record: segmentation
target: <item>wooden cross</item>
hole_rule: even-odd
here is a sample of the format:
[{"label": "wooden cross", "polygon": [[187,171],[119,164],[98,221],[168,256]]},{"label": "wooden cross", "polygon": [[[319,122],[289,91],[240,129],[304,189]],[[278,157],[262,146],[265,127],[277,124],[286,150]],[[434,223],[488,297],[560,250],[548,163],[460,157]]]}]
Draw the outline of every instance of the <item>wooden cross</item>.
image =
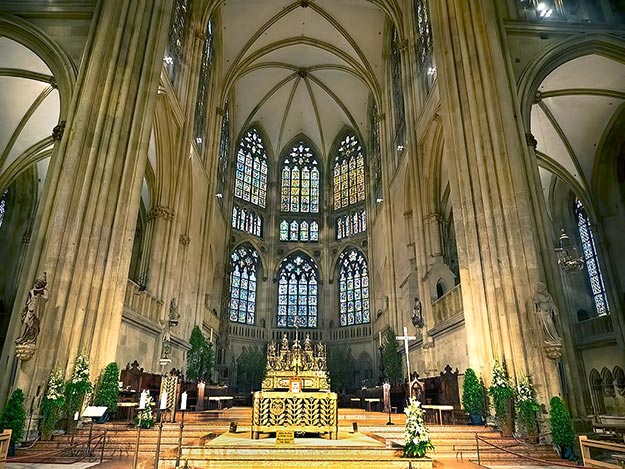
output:
[{"label": "wooden cross", "polygon": [[407,368],[408,375],[408,379],[410,380],[411,372],[410,374],[409,353],[409,341],[411,340],[415,340],[418,338],[415,336],[408,336],[408,331],[406,325],[405,327],[404,325],[403,330],[404,335],[402,336],[396,336],[396,340],[401,341],[399,340],[403,340],[404,342],[405,351]]}]

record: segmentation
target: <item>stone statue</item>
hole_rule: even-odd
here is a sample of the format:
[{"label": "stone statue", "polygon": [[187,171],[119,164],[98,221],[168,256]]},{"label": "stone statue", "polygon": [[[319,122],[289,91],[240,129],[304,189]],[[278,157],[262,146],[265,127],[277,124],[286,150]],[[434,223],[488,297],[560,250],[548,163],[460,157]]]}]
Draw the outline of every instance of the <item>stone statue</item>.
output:
[{"label": "stone statue", "polygon": [[40,329],[40,319],[44,309],[45,304],[48,300],[47,279],[47,274],[45,271],[43,276],[37,278],[34,283],[33,287],[28,293],[25,305],[21,314],[22,330],[20,335],[15,341],[17,354],[20,359],[27,360],[32,357],[36,347],[36,342]]},{"label": "stone statue", "polygon": [[175,326],[178,324],[178,321],[180,317],[178,310],[178,306],[175,298],[172,298],[171,303],[170,301],[169,312],[168,317],[170,325]]},{"label": "stone statue", "polygon": [[171,337],[170,332],[168,327],[163,333],[162,342],[162,349],[160,358],[161,362],[166,361],[170,361],[171,349]]},{"label": "stone statue", "polygon": [[310,337],[310,333],[307,332],[305,337],[304,344],[304,351],[312,353],[313,351],[311,338]]},{"label": "stone statue", "polygon": [[562,345],[562,339],[559,335],[556,328],[556,323],[557,309],[551,295],[548,291],[544,282],[538,282],[537,290],[533,298],[536,313],[542,325],[543,335],[545,343],[552,345]]},{"label": "stone statue", "polygon": [[424,326],[424,322],[422,312],[422,304],[419,298],[415,298],[415,303],[413,309],[411,318],[412,324],[416,327],[421,328]]}]

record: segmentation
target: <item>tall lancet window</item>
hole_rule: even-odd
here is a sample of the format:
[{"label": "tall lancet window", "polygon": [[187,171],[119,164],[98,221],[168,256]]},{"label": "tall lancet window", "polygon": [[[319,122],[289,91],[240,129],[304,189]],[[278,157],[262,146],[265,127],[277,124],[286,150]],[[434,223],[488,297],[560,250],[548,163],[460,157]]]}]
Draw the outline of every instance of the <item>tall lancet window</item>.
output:
[{"label": "tall lancet window", "polygon": [[369,280],[367,262],[362,253],[355,249],[351,248],[342,252],[339,259],[339,292],[340,326],[348,326],[361,324],[370,322]]},{"label": "tall lancet window", "polygon": [[580,199],[576,197],[575,204],[575,213],[577,220],[578,230],[581,242],[587,273],[591,288],[597,315],[604,315],[610,313],[609,305],[606,292],[605,285],[601,271],[599,260],[590,222],[587,214]]},{"label": "tall lancet window", "polygon": [[369,148],[368,152],[370,165],[370,175],[372,182],[374,200],[377,204],[383,202],[382,170],[380,144],[379,123],[379,115],[377,106],[374,100],[371,97],[370,101],[369,112]]},{"label": "tall lancet window", "polygon": [[319,276],[317,266],[310,257],[302,253],[295,253],[284,259],[279,267],[278,280],[278,298],[277,327],[294,327],[297,321],[298,327],[305,327],[312,328],[317,327],[318,319],[318,280]]},{"label": "tall lancet window", "polygon": [[243,246],[239,246],[231,253],[230,293],[229,310],[229,317],[231,321],[251,325],[255,324],[256,297],[258,268],[259,261],[257,252],[252,248]]},{"label": "tall lancet window", "polygon": [[415,22],[418,35],[416,45],[418,68],[418,73],[420,84],[425,95],[429,94],[433,83],[436,77],[436,69],[433,54],[433,46],[432,31],[428,4],[428,0],[414,0],[414,4]]},{"label": "tall lancet window", "polygon": [[391,49],[390,53],[391,69],[391,79],[392,85],[395,132],[395,140],[394,140],[397,158],[402,153],[405,147],[405,115],[402,76],[401,55],[403,47],[400,43],[399,37],[397,29],[393,27],[391,39]]},{"label": "tall lancet window", "polygon": [[341,239],[360,233],[365,232],[367,227],[365,206],[365,169],[363,149],[357,137],[352,133],[346,133],[341,140],[335,154],[333,164],[333,186],[335,218],[336,238]]},{"label": "tall lancet window", "polygon": [[319,201],[320,197],[319,182],[320,173],[318,161],[310,146],[302,142],[294,146],[284,160],[281,175],[281,212],[304,213],[319,213]]},{"label": "tall lancet window", "polygon": [[229,103],[227,100],[224,106],[221,129],[220,136],[220,140],[218,160],[217,175],[216,194],[217,198],[222,200],[225,188],[225,179],[227,172],[231,139],[230,134],[230,122]]},{"label": "tall lancet window", "polygon": [[266,203],[267,181],[267,174],[268,170],[267,157],[264,144],[260,135],[256,129],[252,128],[246,131],[239,144],[237,155],[237,159],[235,185],[235,196],[258,206],[264,209]]},{"label": "tall lancet window", "polygon": [[183,57],[185,37],[188,19],[189,0],[175,0],[173,7],[173,13],[168,35],[168,41],[164,58],[163,59],[164,64],[172,83],[176,83],[181,65],[183,61]]},{"label": "tall lancet window", "polygon": [[1,198],[0,199],[0,228],[2,225],[6,214],[7,206],[7,198],[8,190],[5,190]]},{"label": "tall lancet window", "polygon": [[209,86],[210,82],[213,56],[213,41],[212,20],[208,20],[206,29],[201,63],[200,66],[194,123],[194,138],[198,149],[198,153],[201,155],[205,145],[207,128],[207,110],[209,98]]}]

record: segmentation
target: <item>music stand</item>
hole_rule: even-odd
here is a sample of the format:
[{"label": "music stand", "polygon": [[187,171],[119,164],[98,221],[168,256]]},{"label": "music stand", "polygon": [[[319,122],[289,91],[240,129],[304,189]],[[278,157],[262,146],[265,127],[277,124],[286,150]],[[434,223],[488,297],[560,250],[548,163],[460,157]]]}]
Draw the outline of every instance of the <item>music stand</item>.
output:
[{"label": "music stand", "polygon": [[107,410],[107,406],[87,406],[83,412],[82,417],[86,417],[91,419],[89,435],[87,444],[87,448],[89,456],[91,456],[91,442],[93,426],[95,420],[100,418],[104,415]]}]

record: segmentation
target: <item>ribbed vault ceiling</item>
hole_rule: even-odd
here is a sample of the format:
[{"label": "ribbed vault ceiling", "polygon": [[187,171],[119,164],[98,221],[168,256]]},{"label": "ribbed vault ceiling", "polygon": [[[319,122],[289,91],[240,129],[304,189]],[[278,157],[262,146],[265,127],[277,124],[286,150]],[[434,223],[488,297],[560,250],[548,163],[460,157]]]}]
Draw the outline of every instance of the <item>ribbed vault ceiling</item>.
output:
[{"label": "ribbed vault ceiling", "polygon": [[537,148],[541,162],[541,177],[546,196],[555,174],[568,175],[569,180],[585,191],[589,191],[596,168],[597,155],[602,139],[609,130],[614,115],[625,102],[625,64],[594,54],[573,59],[557,68],[547,76],[538,89],[539,93],[531,111],[531,130],[538,143]]},{"label": "ribbed vault ceiling", "polygon": [[251,123],[260,123],[270,141],[266,143],[274,155],[279,155],[291,141],[300,134],[305,134],[326,155],[336,136],[345,125],[354,128],[362,135],[366,135],[368,98],[371,90],[376,92],[382,79],[382,60],[384,13],[374,5],[364,0],[316,0],[303,6],[301,1],[271,0],[228,0],[222,5],[221,12],[224,70],[234,95],[234,113],[233,120],[236,137]]},{"label": "ribbed vault ceiling", "polygon": [[2,122],[0,129],[0,176],[9,172],[13,177],[21,169],[20,158],[26,153],[30,154],[29,162],[38,161],[36,154],[40,154],[53,144],[48,141],[54,126],[58,123],[60,104],[58,90],[51,85],[53,80],[52,73],[45,63],[34,53],[17,42],[5,37],[0,37],[0,96],[0,118]]}]

